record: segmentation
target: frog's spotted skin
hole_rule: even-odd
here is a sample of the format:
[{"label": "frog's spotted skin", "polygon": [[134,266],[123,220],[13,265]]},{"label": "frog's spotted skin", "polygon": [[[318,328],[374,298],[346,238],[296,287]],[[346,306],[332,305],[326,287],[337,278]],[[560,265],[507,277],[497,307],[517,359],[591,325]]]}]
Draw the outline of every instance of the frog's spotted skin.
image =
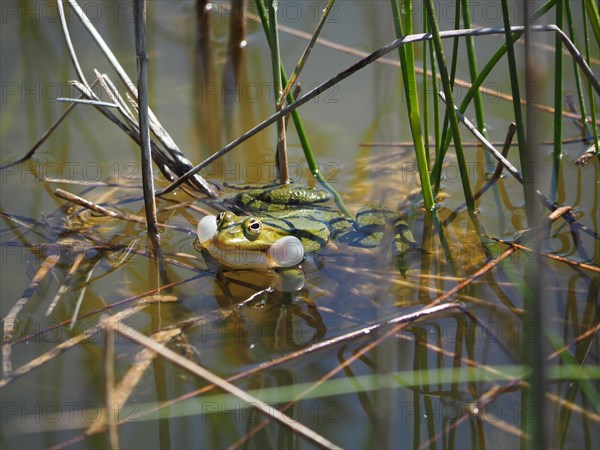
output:
[{"label": "frog's spotted skin", "polygon": [[252,189],[241,193],[235,196],[236,202],[254,211],[273,211],[286,209],[293,205],[309,205],[317,203],[322,203],[331,200],[331,194],[323,189],[285,185],[271,188],[261,189]]},{"label": "frog's spotted skin", "polygon": [[[221,212],[217,218],[204,218],[198,226],[199,241],[213,257],[226,266],[237,268],[269,269],[294,265],[301,261],[302,257],[299,253],[299,242],[305,253],[317,252],[331,240],[335,239],[353,246],[370,248],[380,245],[386,226],[394,230],[394,248],[397,255],[399,268],[403,274],[406,268],[403,262],[405,253],[418,246],[406,224],[393,210],[379,205],[368,204],[359,210],[355,220],[321,203],[330,200],[330,194],[320,189],[288,186],[279,186],[273,188],[248,190],[225,200],[226,205],[235,211],[250,212],[253,216],[239,216],[231,211]],[[283,238],[291,236],[296,239],[279,242]]]}]

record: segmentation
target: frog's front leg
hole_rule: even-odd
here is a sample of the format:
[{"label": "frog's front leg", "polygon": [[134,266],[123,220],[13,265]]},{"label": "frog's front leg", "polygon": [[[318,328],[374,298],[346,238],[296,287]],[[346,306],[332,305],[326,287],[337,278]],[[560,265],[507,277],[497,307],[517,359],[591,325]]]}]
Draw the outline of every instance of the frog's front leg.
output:
[{"label": "frog's front leg", "polygon": [[392,229],[393,235],[393,241],[396,263],[401,273],[405,274],[407,267],[406,257],[409,252],[420,248],[408,226],[401,216],[391,209],[381,205],[375,204],[367,204],[358,211],[353,227],[339,235],[339,239],[353,246],[367,248],[377,247],[381,243],[387,226]]}]

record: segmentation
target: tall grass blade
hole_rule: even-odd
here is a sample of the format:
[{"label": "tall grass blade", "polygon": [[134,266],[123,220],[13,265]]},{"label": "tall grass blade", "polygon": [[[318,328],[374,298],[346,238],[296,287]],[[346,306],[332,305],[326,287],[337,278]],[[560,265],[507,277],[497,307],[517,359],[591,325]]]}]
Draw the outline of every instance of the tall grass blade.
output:
[{"label": "tall grass blade", "polygon": [[449,118],[456,151],[460,175],[467,208],[476,227],[478,222],[475,218],[475,205],[470,185],[468,171],[460,134],[458,119],[455,111],[454,100],[449,78],[440,36],[438,25],[435,19],[435,10],[432,0],[427,0],[425,4],[428,12],[430,26],[433,37],[433,43],[436,54],[444,92],[447,104],[446,109]]},{"label": "tall grass blade", "polygon": [[[268,9],[269,17],[269,33],[270,37],[269,42],[270,46],[272,66],[275,104],[275,112],[279,112],[283,106],[281,69],[282,65],[280,55],[279,40],[278,35],[277,22],[278,0],[269,0],[269,5]],[[281,184],[289,184],[288,162],[286,140],[285,118],[281,117],[277,122],[277,156],[279,171],[279,176]]]},{"label": "tall grass blade", "polygon": [[[594,119],[596,116],[596,106],[595,99],[591,82],[588,80],[587,87],[588,85],[588,96],[590,103],[590,110],[592,119],[591,124],[593,139],[596,155],[600,155],[600,151],[598,135],[598,130],[596,122]],[[590,50],[588,29],[586,17],[586,11],[585,7],[582,11],[582,17],[584,37],[586,59],[589,65],[591,63],[591,57]]]},{"label": "tall grass blade", "polygon": [[[346,207],[341,197],[322,175],[317,164],[309,139],[298,111],[294,109],[291,114],[304,154],[308,166],[311,173],[316,180],[333,195],[336,203],[341,210],[347,215],[351,215],[350,211]],[[269,20],[264,2],[264,0],[256,0],[256,5],[266,37],[270,44]],[[288,85],[288,80],[287,75],[283,66],[280,66],[282,83]],[[288,104],[292,103],[296,100],[291,91],[287,95]]]},{"label": "tall grass blade", "polygon": [[[475,93],[477,93],[483,82],[507,51],[509,45],[505,42],[496,52],[484,67],[466,94],[459,108],[460,111],[464,113],[466,109],[474,97]],[[442,137],[441,142],[442,145],[438,146],[438,152],[431,175],[432,183],[434,187],[434,192],[438,191],[440,186],[441,174],[443,161],[450,144],[451,136]],[[550,10],[558,0],[549,0],[539,8],[534,14],[534,18],[537,19]],[[511,40],[514,44],[524,32],[520,31],[512,34]]]},{"label": "tall grass blade", "polygon": [[[429,137],[429,93],[427,88],[428,84],[428,49],[430,45],[428,41],[424,40],[422,45],[423,65],[422,79],[421,83],[422,87],[422,96],[423,112],[422,116],[423,122],[423,131],[425,152],[427,163],[427,167],[431,168],[430,160]],[[427,15],[423,13],[423,31],[426,32],[428,28],[427,23]],[[432,85],[436,84],[436,78],[432,76]]]},{"label": "tall grass blade", "polygon": [[310,54],[331,11],[334,4],[335,0],[330,0],[323,12],[316,29],[311,39],[299,60],[297,65],[289,79],[282,94],[281,102],[283,102],[283,98],[287,97],[307,61]]},{"label": "tall grass blade", "polygon": [[[451,58],[450,81],[450,85],[452,89],[455,83],[456,67],[457,62],[458,58],[458,48],[459,38],[457,37],[453,39],[452,58]],[[444,117],[443,121],[441,138],[442,142],[445,142],[446,138],[450,138],[452,136],[449,132],[449,114],[447,108],[444,113]],[[460,29],[460,19],[461,3],[459,0],[456,4],[454,22],[454,29]],[[437,189],[436,192],[437,195]]]},{"label": "tall grass blade", "polygon": [[[473,83],[477,78],[478,74],[476,53],[474,40],[472,36],[466,36],[465,39],[467,50],[467,55],[471,80]],[[481,93],[478,89],[474,95],[474,104],[476,117],[477,127],[484,137],[488,137],[485,123],[483,103]],[[469,0],[462,0],[463,4],[462,9],[464,28],[471,28],[470,10],[471,6]]]},{"label": "tall grass blade", "polygon": [[[398,47],[404,88],[407,100],[407,106],[412,136],[415,147],[415,151],[425,207],[428,211],[434,210],[434,201],[429,178],[428,158],[424,146],[419,112],[416,76],[414,66],[414,55],[413,46],[411,44]],[[396,35],[398,38],[412,32],[412,2],[405,0],[404,2],[406,31],[404,29],[398,0],[391,0],[392,11]]]},{"label": "tall grass blade", "polygon": [[[458,62],[458,55],[460,39],[458,36],[453,41],[452,56],[451,60],[450,81],[450,87],[454,88],[457,66]],[[462,3],[460,0],[456,2],[454,22],[454,29],[461,29],[460,25],[461,7]]]},{"label": "tall grass blade", "polygon": [[[513,100],[514,121],[517,127],[517,136],[519,152],[519,156],[521,167],[525,169],[527,160],[526,151],[526,142],[524,121],[521,108],[521,99],[519,82],[512,34],[510,30],[511,25],[509,12],[510,12],[508,0],[501,0],[503,21],[505,31],[505,40],[508,63],[511,88],[511,93]],[[535,219],[532,209],[531,203],[535,200],[527,195],[528,190],[525,185],[530,181],[526,179],[524,183],[525,206],[530,227]]]},{"label": "tall grass blade", "polygon": [[[573,60],[574,73],[580,112],[582,117],[581,119],[584,133],[587,138],[590,134],[587,118],[587,111],[583,95],[583,91],[579,72],[576,61]],[[570,2],[564,2],[564,8],[566,11],[567,23],[569,32],[569,36],[574,45],[576,45],[576,38]],[[562,19],[560,25],[558,22],[558,11],[557,14],[557,25],[562,28]],[[560,47],[562,51],[562,44]]]},{"label": "tall grass blade", "polygon": [[598,7],[596,1],[592,0],[583,0],[585,7],[587,13],[596,39],[596,43],[600,46],[600,16],[598,11]]},{"label": "tall grass blade", "polygon": [[[434,124],[435,146],[436,159],[435,163],[437,164],[437,157],[441,148],[442,138],[441,140],[442,134],[440,118],[440,109],[439,90],[437,74],[437,63],[435,57],[435,50],[432,44],[429,44],[429,58],[431,62],[432,82],[432,98],[433,106]],[[425,20],[428,20],[428,14],[426,10],[424,12]],[[429,180],[434,180],[431,176]],[[429,30],[429,26],[427,26],[427,30]]]}]

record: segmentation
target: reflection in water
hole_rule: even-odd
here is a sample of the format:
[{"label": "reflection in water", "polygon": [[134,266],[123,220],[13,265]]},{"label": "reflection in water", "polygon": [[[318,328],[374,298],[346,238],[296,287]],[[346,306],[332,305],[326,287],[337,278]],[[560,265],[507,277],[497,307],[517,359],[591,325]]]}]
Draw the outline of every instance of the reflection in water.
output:
[{"label": "reflection in water", "polygon": [[285,292],[273,287],[279,283],[280,274],[275,273],[266,273],[246,271],[227,271],[219,270],[215,279],[215,297],[220,307],[233,311],[227,317],[223,332],[225,338],[224,346],[243,363],[257,362],[267,360],[274,354],[304,347],[317,342],[325,336],[327,329],[315,304],[306,291]]},{"label": "reflection in water", "polygon": [[[520,250],[456,295],[486,327],[475,326],[464,317],[437,317],[397,334],[364,355],[336,380],[355,384],[353,389],[336,395],[327,376],[375,334],[265,370],[261,362],[363,326],[436,299],[510,247],[506,243],[484,248],[464,212],[456,211],[464,201],[451,151],[438,198],[441,227],[425,216],[412,192],[419,189],[411,150],[404,154],[393,147],[361,149],[362,140],[391,142],[409,136],[400,91],[399,70],[393,66],[373,65],[300,110],[321,167],[352,210],[371,200],[402,211],[424,249],[404,278],[391,271],[386,253],[337,250],[323,256],[321,264],[305,273],[302,289],[276,288],[278,277],[262,280],[258,274],[211,273],[198,261],[191,245],[197,221],[211,210],[199,212],[183,192],[159,200],[160,220],[180,227],[162,237],[171,286],[151,295],[143,226],[57,207],[56,186],[124,212],[143,215],[139,200],[137,152],[122,135],[81,105],[41,149],[38,172],[23,164],[1,173],[2,312],[7,315],[32,284],[33,294],[17,316],[12,352],[13,371],[35,367],[0,390],[8,420],[1,438],[6,447],[40,448],[54,445],[76,436],[91,449],[109,445],[105,433],[90,439],[84,434],[91,420],[81,412],[101,411],[105,404],[102,330],[82,342],[81,333],[95,328],[101,313],[119,314],[131,307],[126,323],[144,333],[181,327],[182,338],[166,344],[226,378],[252,366],[255,376],[235,380],[243,388],[282,387],[305,381],[328,389],[317,399],[334,406],[334,422],[310,406],[297,418],[344,446],[366,445],[427,447],[436,441],[453,448],[482,447],[492,438],[508,447],[519,446],[521,421],[530,419],[518,369],[524,362],[520,349],[524,340],[538,337],[523,319],[523,270],[533,259]],[[155,20],[173,32],[152,35],[153,85],[170,86],[152,91],[152,100],[190,159],[198,162],[272,113],[268,52],[262,30],[248,22],[249,44],[238,52],[235,46],[226,48],[230,15],[198,15],[198,26],[169,2],[152,2]],[[549,231],[553,253],[590,264],[584,269],[544,259],[539,263],[547,285],[550,325],[559,347],[547,358],[562,377],[554,379],[548,394],[556,411],[555,442],[562,448],[598,448],[596,400],[580,375],[597,366],[598,276],[589,268],[598,263],[600,246],[587,233],[575,238],[568,226],[556,222]],[[0,130],[3,163],[22,155],[65,109],[52,95],[71,66],[53,17],[35,17],[36,5],[56,7],[46,2],[11,2],[22,14],[7,14],[1,28],[2,63],[0,67],[6,95]],[[156,422],[133,415],[135,422],[118,428],[122,447],[226,447],[259,422],[243,419],[212,403],[217,413],[203,411],[204,392],[195,408],[176,415],[176,402],[165,408],[160,433]],[[323,30],[327,39],[370,51],[393,36],[392,24],[383,20],[384,2],[338,2],[340,7]],[[579,222],[598,233],[598,164],[580,168],[570,165],[584,144],[565,144],[556,198],[577,208]],[[511,241],[527,226],[522,208],[522,187],[511,178],[502,178],[476,203],[488,235]],[[126,403],[138,409],[207,388],[206,384],[170,364],[148,364]],[[217,181],[256,183],[274,178],[265,168],[276,141],[265,131],[229,155],[210,176]],[[355,58],[317,44],[301,77],[305,90],[355,62]],[[136,362],[142,350],[125,339],[117,342],[114,360],[118,382],[141,367]],[[105,24],[110,43],[133,74],[136,59],[127,44],[129,24],[116,21]],[[501,141],[511,117],[506,103],[485,101],[490,137]],[[312,31],[322,2],[281,2],[303,10],[294,28]],[[487,166],[478,147],[467,148],[473,186],[484,186]],[[281,39],[288,70],[304,44],[297,39]],[[36,276],[55,249],[62,253],[59,261],[36,286]],[[305,168],[294,131],[290,130],[290,153],[297,168]],[[57,164],[68,184],[42,180]],[[224,83],[247,88],[223,101]],[[577,377],[562,372],[566,358],[576,359]],[[248,442],[251,447],[276,446],[257,435]],[[482,41],[484,57],[495,50],[499,41]],[[141,300],[158,293],[163,301],[148,308]],[[564,136],[577,137],[581,131],[564,121]],[[101,3],[104,18],[113,16],[112,5]],[[72,28],[78,47],[88,38]],[[358,383],[365,373],[377,381],[371,385]],[[457,64],[457,77],[465,75],[467,64]],[[537,172],[543,176],[551,165],[549,158]],[[68,327],[75,312],[80,320],[72,330]],[[57,405],[63,419],[54,421]],[[416,377],[401,378],[417,369]],[[210,3],[198,0],[201,10]],[[70,420],[73,407],[78,421]]]}]

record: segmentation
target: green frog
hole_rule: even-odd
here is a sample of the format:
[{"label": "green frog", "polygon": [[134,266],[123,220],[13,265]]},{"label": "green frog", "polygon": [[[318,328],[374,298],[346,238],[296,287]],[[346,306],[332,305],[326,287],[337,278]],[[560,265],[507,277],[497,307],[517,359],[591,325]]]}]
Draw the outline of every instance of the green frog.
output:
[{"label": "green frog", "polygon": [[[404,275],[406,269],[405,256],[408,251],[419,248],[404,220],[392,209],[379,205],[367,204],[360,209],[354,219],[324,204],[332,198],[330,193],[318,188],[288,185],[279,185],[265,188],[250,189],[225,199],[223,204],[230,209],[215,216],[205,216],[198,224],[197,232],[199,244],[215,259],[226,267],[236,269],[270,270],[294,267],[301,263],[306,255],[318,252],[334,240],[356,247],[369,248],[377,247],[381,243],[386,227],[393,229],[393,245],[399,270]],[[240,215],[245,212],[251,215]]]}]

